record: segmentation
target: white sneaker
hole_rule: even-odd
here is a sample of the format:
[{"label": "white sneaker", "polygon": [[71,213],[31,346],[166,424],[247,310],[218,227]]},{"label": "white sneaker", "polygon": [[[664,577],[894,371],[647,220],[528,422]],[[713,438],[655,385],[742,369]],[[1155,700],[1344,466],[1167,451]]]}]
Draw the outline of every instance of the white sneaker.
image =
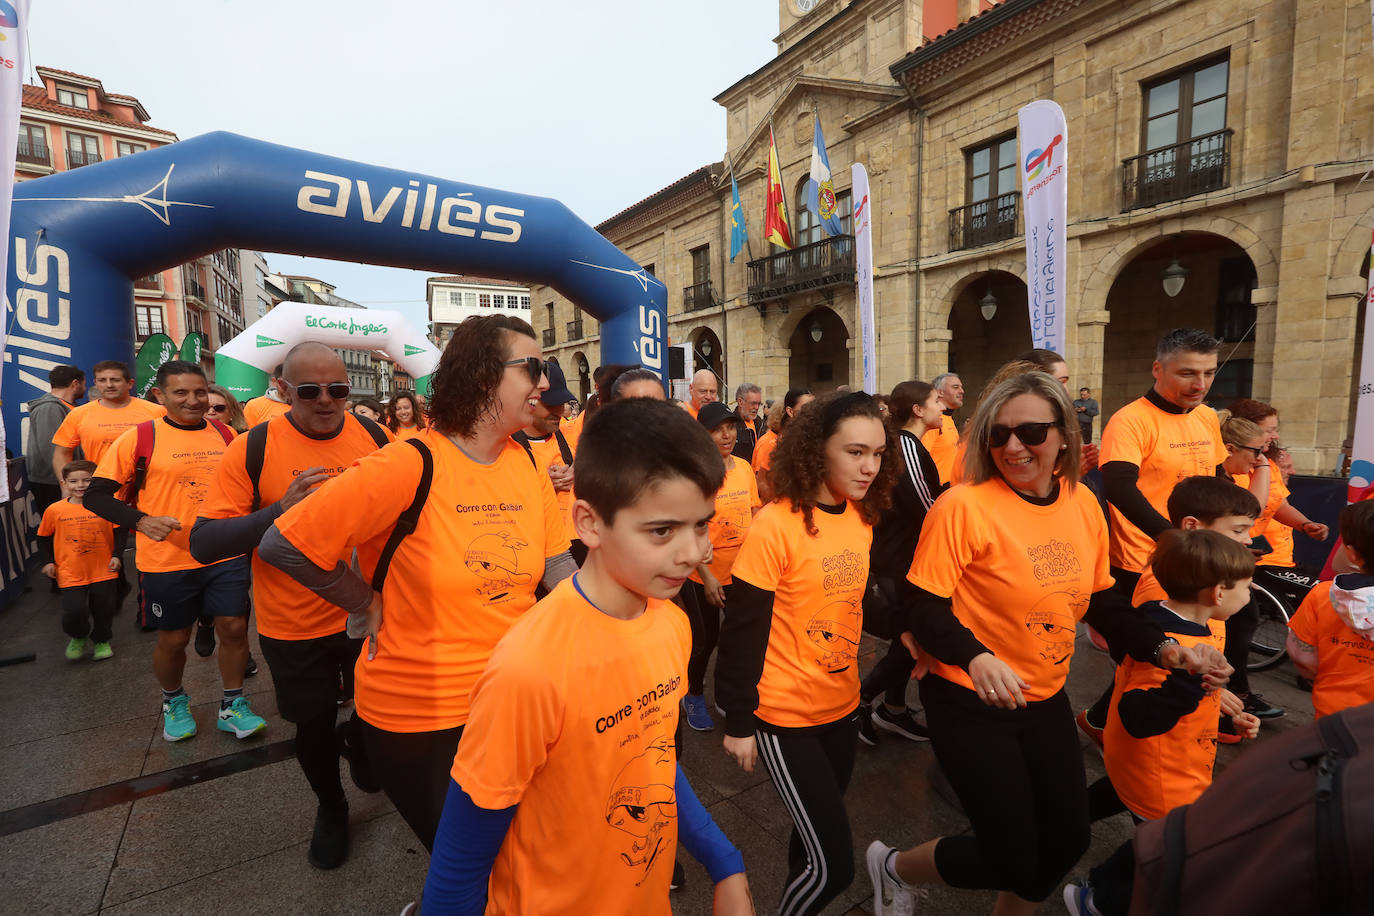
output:
[{"label": "white sneaker", "polygon": [[868,874],[874,890],[874,916],[911,916],[915,913],[916,899],[915,895],[909,886],[891,876],[886,867],[887,858],[895,852],[894,848],[876,840],[867,847],[866,858]]}]

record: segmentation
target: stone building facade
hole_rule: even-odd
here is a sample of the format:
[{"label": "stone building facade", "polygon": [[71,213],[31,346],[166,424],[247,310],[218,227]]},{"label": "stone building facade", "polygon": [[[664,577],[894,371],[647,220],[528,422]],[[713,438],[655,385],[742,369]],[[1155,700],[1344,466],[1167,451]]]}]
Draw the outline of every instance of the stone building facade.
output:
[{"label": "stone building facade", "polygon": [[[669,286],[670,341],[712,351],[727,388],[753,380],[772,397],[799,383],[821,390],[860,380],[852,247],[811,230],[800,205],[815,115],[822,120],[842,211],[848,213],[849,163],[863,162],[871,177],[879,388],[955,369],[974,396],[997,366],[1029,346],[1016,122],[1017,109],[1036,98],[1053,98],[1066,113],[1070,177],[1066,287],[1070,311],[1066,351],[1074,387],[1089,386],[1108,414],[1148,388],[1154,341],[1175,325],[1201,326],[1226,340],[1214,402],[1245,394],[1273,402],[1281,411],[1282,437],[1301,472],[1329,471],[1352,428],[1367,256],[1374,217],[1374,182],[1361,183],[1374,155],[1374,71],[1367,3],[1360,0],[1029,0],[958,4],[957,25],[943,32],[949,5],[917,0],[781,0],[777,57],[717,95],[728,126],[726,155],[597,227]],[[766,151],[771,123],[800,246],[785,253],[761,243]],[[545,328],[546,352],[581,368],[599,363],[597,336],[568,340],[560,331],[575,306],[547,288],[533,288],[535,328]],[[739,184],[753,250],[728,261],[731,166]],[[1166,275],[1183,286],[1166,295]]]}]

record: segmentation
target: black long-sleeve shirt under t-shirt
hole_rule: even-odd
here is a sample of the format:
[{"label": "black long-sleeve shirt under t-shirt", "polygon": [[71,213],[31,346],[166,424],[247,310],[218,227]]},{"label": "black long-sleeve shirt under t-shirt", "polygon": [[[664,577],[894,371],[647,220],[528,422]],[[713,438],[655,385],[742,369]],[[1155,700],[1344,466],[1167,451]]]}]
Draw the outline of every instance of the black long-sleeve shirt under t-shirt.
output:
[{"label": "black long-sleeve shirt under t-shirt", "polygon": [[940,482],[939,474],[932,457],[918,437],[906,430],[900,430],[897,443],[904,463],[893,491],[893,504],[883,515],[875,526],[870,554],[870,568],[873,576],[903,581],[910,569],[925,517],[938,497],[949,486]]}]

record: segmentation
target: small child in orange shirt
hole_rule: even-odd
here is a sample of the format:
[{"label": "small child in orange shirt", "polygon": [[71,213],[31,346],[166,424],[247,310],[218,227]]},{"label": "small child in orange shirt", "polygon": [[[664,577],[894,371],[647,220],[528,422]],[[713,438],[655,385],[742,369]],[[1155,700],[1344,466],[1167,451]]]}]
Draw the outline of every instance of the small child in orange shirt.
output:
[{"label": "small child in orange shirt", "polygon": [[[1175,807],[1193,802],[1211,784],[1219,714],[1230,716],[1237,733],[1252,739],[1258,735],[1260,719],[1244,711],[1243,702],[1227,689],[1206,692],[1201,678],[1181,670],[1168,671],[1127,658],[1117,669],[1105,737],[1104,761],[1115,791],[1137,822],[1162,817]],[[1141,610],[1167,634],[1186,647],[1209,643],[1221,650],[1225,641],[1224,622],[1247,604],[1254,565],[1253,555],[1235,540],[1215,531],[1170,529],[1161,535],[1150,565],[1168,598],[1146,603]],[[1124,916],[1129,908],[1134,855],[1130,841],[1092,871],[1086,883],[1066,885],[1064,902],[1073,916]]]},{"label": "small child in orange shirt", "polygon": [[1331,581],[1317,584],[1289,622],[1287,649],[1299,673],[1313,680],[1312,702],[1317,717],[1329,716],[1343,709],[1374,701],[1374,580],[1369,563],[1374,559],[1374,502],[1364,501],[1348,505],[1341,513],[1339,524],[1344,557],[1337,556],[1335,561],[1348,560],[1350,568]]},{"label": "small child in orange shirt", "polygon": [[84,508],[83,500],[97,465],[88,459],[66,463],[62,471],[63,483],[70,495],[45,509],[38,531],[43,574],[58,581],[62,610],[62,629],[70,638],[64,654],[72,661],[82,658],[89,641],[94,643],[92,658],[97,661],[111,658],[112,620],[116,609],[118,573],[121,567],[122,543],[117,544],[113,525]]}]

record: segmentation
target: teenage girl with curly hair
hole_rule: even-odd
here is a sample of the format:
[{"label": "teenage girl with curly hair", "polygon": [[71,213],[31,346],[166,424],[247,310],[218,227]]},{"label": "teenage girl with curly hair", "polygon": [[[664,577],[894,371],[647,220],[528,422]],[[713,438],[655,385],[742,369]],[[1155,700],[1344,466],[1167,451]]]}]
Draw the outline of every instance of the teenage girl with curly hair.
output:
[{"label": "teenage girl with curly hair", "polygon": [[854,874],[852,838],[843,796],[855,764],[860,683],[857,656],[873,526],[889,503],[899,463],[893,435],[872,396],[860,392],[827,395],[798,411],[781,436],[773,456],[772,474],[778,499],[759,512],[732,569],[736,590],[726,609],[716,670],[715,695],[726,716],[724,750],[748,772],[761,759],[794,821],[789,852],[789,876],[777,912],[784,915],[817,913],[851,883]]}]

